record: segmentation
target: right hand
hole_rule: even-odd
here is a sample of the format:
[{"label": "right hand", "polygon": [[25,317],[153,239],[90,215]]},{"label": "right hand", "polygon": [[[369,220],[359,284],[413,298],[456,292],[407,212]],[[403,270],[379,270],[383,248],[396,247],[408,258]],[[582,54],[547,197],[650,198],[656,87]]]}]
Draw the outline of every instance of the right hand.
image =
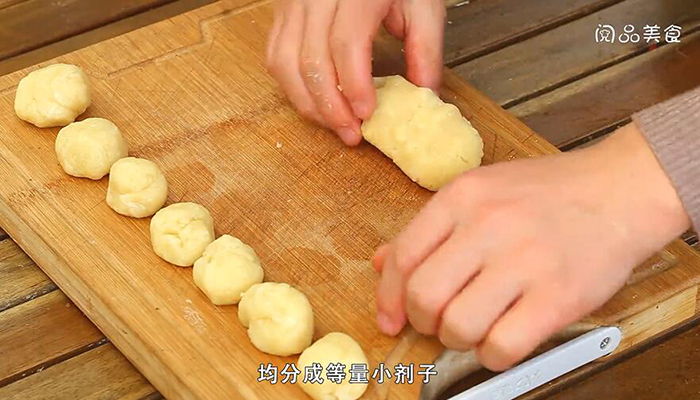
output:
[{"label": "right hand", "polygon": [[377,105],[372,79],[372,43],[382,22],[391,35],[404,41],[409,80],[419,86],[439,89],[443,65],[442,53],[445,10],[444,0],[282,0],[277,5],[274,22],[270,34],[267,53],[268,69],[293,104],[303,116],[331,129],[348,145],[357,145],[362,139],[360,128],[361,121],[370,117]]},{"label": "right hand", "polygon": [[372,263],[381,274],[377,295],[378,325],[385,334],[397,335],[408,321],[419,333],[437,336],[446,347],[462,352],[475,347],[481,364],[494,371],[504,370],[522,359],[549,337],[603,305],[626,281],[632,269],[690,227],[690,220],[676,191],[638,127],[633,122],[600,143],[579,151],[490,165],[466,172],[436,193],[401,233],[376,253]]}]

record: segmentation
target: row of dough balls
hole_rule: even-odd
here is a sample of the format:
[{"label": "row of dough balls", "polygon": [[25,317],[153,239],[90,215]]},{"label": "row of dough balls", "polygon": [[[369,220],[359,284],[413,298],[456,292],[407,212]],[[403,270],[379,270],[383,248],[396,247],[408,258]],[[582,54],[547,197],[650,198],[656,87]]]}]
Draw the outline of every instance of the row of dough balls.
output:
[{"label": "row of dough balls", "polygon": [[[279,356],[289,356],[301,353],[297,365],[300,371],[305,371],[307,366],[317,363],[325,370],[330,363],[341,363],[347,366],[354,364],[367,364],[367,359],[361,347],[348,335],[336,332],[327,335],[312,344],[314,331],[314,320],[312,307],[306,296],[299,290],[285,283],[263,282],[264,272],[259,259],[253,248],[233,236],[223,235],[214,241],[213,220],[206,208],[194,203],[177,203],[158,211],[151,220],[151,238],[154,250],[160,257],[171,263],[182,267],[193,266],[193,280],[214,305],[238,305],[238,318],[242,325],[248,329],[248,336],[254,346],[262,352]],[[322,384],[305,383],[302,378],[297,381],[303,390],[314,399],[357,399],[366,391],[368,384],[349,384],[349,374],[342,383],[336,384],[326,379]]]},{"label": "row of dough balls", "polygon": [[[154,252],[165,261],[180,267],[193,267],[193,279],[197,287],[216,305],[238,305],[238,319],[248,330],[248,336],[255,347],[266,353],[279,356],[288,356],[301,353],[297,364],[301,371],[318,362],[325,370],[329,363],[367,364],[367,359],[362,349],[350,336],[337,332],[329,334],[313,343],[314,321],[311,304],[302,292],[285,283],[263,282],[264,272],[254,249],[233,236],[223,235],[215,240],[213,220],[207,208],[195,203],[178,203],[162,208],[167,198],[168,186],[165,176],[156,164],[146,159],[128,157],[128,144],[115,124],[103,118],[89,118],[79,122],[73,121],[90,106],[90,87],[88,78],[78,66],[65,64],[55,64],[31,73],[19,82],[15,102],[15,110],[18,117],[39,127],[66,126],[59,131],[55,144],[58,161],[66,173],[75,177],[98,180],[109,174],[106,202],[116,212],[127,217],[142,218],[153,216],[150,223],[150,237]],[[299,383],[304,391],[315,399],[358,399],[365,391],[368,384],[349,384],[349,375],[340,385],[326,380],[321,384]]]}]

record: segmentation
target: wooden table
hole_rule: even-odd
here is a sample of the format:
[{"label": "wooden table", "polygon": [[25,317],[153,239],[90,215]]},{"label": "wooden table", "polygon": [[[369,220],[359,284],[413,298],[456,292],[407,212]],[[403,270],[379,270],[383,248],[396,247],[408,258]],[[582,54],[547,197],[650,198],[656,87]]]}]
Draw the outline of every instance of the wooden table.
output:
[{"label": "wooden table", "polygon": [[[694,0],[531,0],[525,4],[516,0],[474,0],[466,2],[449,1],[445,63],[563,150],[589,145],[629,120],[630,114],[700,84],[700,3]],[[39,269],[4,232],[0,233],[0,398],[158,398],[158,393]],[[206,4],[208,0],[127,0],[116,2],[28,0],[0,0],[0,75]],[[700,396],[700,328],[691,323],[612,365],[601,364],[584,368],[542,389],[530,397],[579,398],[695,398]],[[640,28],[647,24],[681,25],[683,34],[680,45],[664,45],[650,52],[646,42],[610,45],[594,42],[596,24],[609,23],[621,29],[626,22]],[[696,242],[694,235],[686,235],[691,244]]]}]

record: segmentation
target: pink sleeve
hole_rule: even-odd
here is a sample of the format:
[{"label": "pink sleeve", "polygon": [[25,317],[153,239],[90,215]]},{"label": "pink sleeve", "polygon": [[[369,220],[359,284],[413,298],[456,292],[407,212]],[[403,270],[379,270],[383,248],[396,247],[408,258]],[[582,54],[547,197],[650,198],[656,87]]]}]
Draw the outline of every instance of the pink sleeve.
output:
[{"label": "pink sleeve", "polygon": [[642,131],[663,168],[673,184],[696,230],[700,230],[700,87],[635,114],[632,118]]}]

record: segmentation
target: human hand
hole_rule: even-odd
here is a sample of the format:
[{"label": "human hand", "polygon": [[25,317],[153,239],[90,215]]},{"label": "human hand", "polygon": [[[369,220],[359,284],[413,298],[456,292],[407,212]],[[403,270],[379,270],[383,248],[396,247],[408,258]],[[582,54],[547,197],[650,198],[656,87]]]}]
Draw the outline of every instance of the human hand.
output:
[{"label": "human hand", "polygon": [[624,284],[632,269],[687,229],[691,224],[675,191],[636,125],[630,124],[597,145],[580,151],[533,159],[521,160],[484,167],[466,173],[438,192],[394,240],[377,251],[372,262],[381,275],[377,296],[379,329],[390,335],[398,334],[408,320],[422,334],[437,335],[445,346],[459,351],[476,347],[481,364],[492,370],[504,370],[525,357],[550,336],[604,304]]},{"label": "human hand", "polygon": [[444,0],[283,0],[278,3],[267,49],[267,65],[272,76],[278,81],[286,95],[303,116],[333,130],[347,145],[357,145],[361,140],[360,121],[370,117],[377,103],[372,80],[372,42],[382,22],[392,35],[404,40],[408,79],[417,85],[437,89],[441,80],[444,17],[445,13]]}]

